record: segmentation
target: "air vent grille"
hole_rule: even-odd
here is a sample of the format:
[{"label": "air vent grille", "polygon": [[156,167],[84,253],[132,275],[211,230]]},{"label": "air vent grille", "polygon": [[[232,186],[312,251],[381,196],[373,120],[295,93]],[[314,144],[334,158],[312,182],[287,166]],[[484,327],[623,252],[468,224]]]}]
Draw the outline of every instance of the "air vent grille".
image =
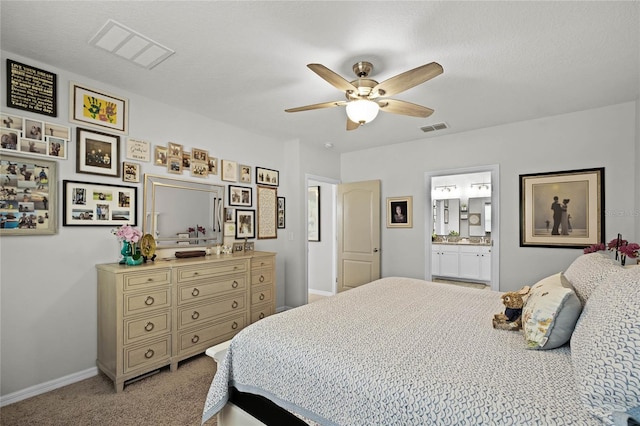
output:
[{"label": "air vent grille", "polygon": [[175,53],[173,50],[160,44],[141,34],[109,18],[107,22],[89,42],[90,44],[110,52],[147,69],[151,69]]},{"label": "air vent grille", "polygon": [[442,122],[443,123],[439,123],[431,125],[421,127],[421,130],[426,133],[439,130],[443,130],[448,128],[448,126],[446,123]]}]

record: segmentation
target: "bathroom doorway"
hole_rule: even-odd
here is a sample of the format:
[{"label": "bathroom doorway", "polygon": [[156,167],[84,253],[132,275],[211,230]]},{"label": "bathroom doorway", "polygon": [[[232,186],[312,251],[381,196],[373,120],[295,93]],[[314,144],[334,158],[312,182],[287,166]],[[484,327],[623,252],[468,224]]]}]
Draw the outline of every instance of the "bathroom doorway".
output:
[{"label": "bathroom doorway", "polygon": [[431,280],[435,277],[455,280],[484,282],[490,285],[492,290],[499,290],[499,165],[488,165],[469,168],[438,171],[425,173],[425,221],[425,279]]}]

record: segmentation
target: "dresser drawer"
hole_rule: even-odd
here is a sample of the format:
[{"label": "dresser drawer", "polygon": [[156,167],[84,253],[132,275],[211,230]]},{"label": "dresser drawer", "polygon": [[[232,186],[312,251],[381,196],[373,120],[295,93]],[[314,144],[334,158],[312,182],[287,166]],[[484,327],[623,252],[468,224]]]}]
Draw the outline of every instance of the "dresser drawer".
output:
[{"label": "dresser drawer", "polygon": [[228,292],[238,290],[245,290],[247,286],[246,281],[246,274],[242,275],[227,277],[214,281],[195,282],[190,285],[184,285],[179,287],[178,292],[178,305],[183,304],[187,302],[191,302],[200,300],[204,300]]},{"label": "dresser drawer", "polygon": [[147,365],[154,364],[164,361],[169,360],[171,351],[171,336],[168,335],[162,339],[134,347],[128,347],[124,349],[124,374],[134,370],[142,368]]},{"label": "dresser drawer", "polygon": [[179,308],[178,311],[178,329],[182,329],[193,325],[205,322],[217,317],[236,312],[245,312],[247,304],[246,297],[246,292],[241,292],[224,297],[208,303]]},{"label": "dresser drawer", "polygon": [[252,259],[251,264],[251,268],[254,269],[266,268],[273,269],[274,267],[274,257],[256,257]]},{"label": "dresser drawer", "polygon": [[206,264],[187,267],[179,267],[177,270],[177,282],[182,283],[205,279],[221,275],[233,274],[247,271],[248,267],[246,260],[239,260],[237,261],[229,261],[217,264]]},{"label": "dresser drawer", "polygon": [[266,305],[262,305],[254,307],[252,305],[251,314],[251,323],[258,321],[266,317],[274,314],[274,308],[273,304],[268,304]]},{"label": "dresser drawer", "polygon": [[193,330],[183,332],[179,334],[178,349],[179,355],[185,352],[195,352],[199,350],[203,350],[217,343],[228,340],[236,334],[246,326],[246,314],[243,314],[225,318],[212,324]]},{"label": "dresser drawer", "polygon": [[168,311],[160,312],[150,315],[146,315],[143,317],[124,320],[124,332],[123,334],[124,344],[130,344],[145,339],[162,335],[171,332],[171,312],[167,310]]},{"label": "dresser drawer", "polygon": [[251,275],[251,281],[252,285],[256,285],[269,284],[273,283],[273,269],[265,269],[263,270],[252,270]]},{"label": "dresser drawer", "polygon": [[273,290],[271,286],[266,286],[264,287],[259,287],[252,289],[251,294],[251,305],[257,305],[265,303],[271,303],[273,300]]},{"label": "dresser drawer", "polygon": [[171,283],[171,269],[162,269],[148,270],[144,272],[128,273],[124,274],[123,279],[124,286],[123,290],[128,291],[162,285],[166,285]]},{"label": "dresser drawer", "polygon": [[171,304],[171,289],[167,287],[146,292],[133,294],[125,293],[123,297],[124,307],[123,315],[125,316],[147,312],[150,312],[169,307]]}]

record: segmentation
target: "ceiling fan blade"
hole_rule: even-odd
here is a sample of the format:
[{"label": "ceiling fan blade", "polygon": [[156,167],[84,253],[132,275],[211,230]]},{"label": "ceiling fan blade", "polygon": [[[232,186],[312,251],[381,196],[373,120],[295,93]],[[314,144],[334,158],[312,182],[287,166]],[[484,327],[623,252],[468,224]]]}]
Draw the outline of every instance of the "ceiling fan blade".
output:
[{"label": "ceiling fan blade", "polygon": [[360,124],[354,122],[348,118],[347,117],[346,129],[347,131],[354,130],[358,129],[360,126]]},{"label": "ceiling fan blade", "polygon": [[296,112],[312,110],[332,107],[346,105],[347,101],[335,101],[331,102],[327,102],[310,105],[299,107],[287,109],[286,108],[285,112]]},{"label": "ceiling fan blade", "polygon": [[443,67],[439,64],[435,62],[432,62],[405,72],[390,78],[380,83],[372,89],[372,93],[380,92],[380,96],[391,96],[409,89],[427,81],[443,73]]},{"label": "ceiling fan blade", "polygon": [[376,101],[380,106],[380,110],[382,111],[409,116],[426,118],[432,114],[435,110],[423,106],[404,101],[391,99],[384,99]]},{"label": "ceiling fan blade", "polygon": [[308,64],[307,67],[313,71],[322,78],[338,89],[347,92],[357,92],[357,88],[348,81],[338,74],[324,66],[320,64]]}]

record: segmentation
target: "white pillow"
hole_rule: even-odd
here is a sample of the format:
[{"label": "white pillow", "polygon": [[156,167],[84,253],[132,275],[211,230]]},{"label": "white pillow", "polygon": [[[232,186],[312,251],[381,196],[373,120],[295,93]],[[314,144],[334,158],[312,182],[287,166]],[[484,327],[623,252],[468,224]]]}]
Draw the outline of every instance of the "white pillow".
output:
[{"label": "white pillow", "polygon": [[610,277],[593,292],[586,305],[571,339],[571,351],[577,387],[582,401],[589,411],[609,424],[613,423],[616,413],[636,412],[640,406],[640,268],[631,268]]},{"label": "white pillow", "polygon": [[598,252],[580,255],[568,268],[565,272],[564,275],[568,280],[582,303],[583,306],[597,286],[603,282],[608,277],[613,274],[622,272],[624,269],[619,263],[604,253]]}]

